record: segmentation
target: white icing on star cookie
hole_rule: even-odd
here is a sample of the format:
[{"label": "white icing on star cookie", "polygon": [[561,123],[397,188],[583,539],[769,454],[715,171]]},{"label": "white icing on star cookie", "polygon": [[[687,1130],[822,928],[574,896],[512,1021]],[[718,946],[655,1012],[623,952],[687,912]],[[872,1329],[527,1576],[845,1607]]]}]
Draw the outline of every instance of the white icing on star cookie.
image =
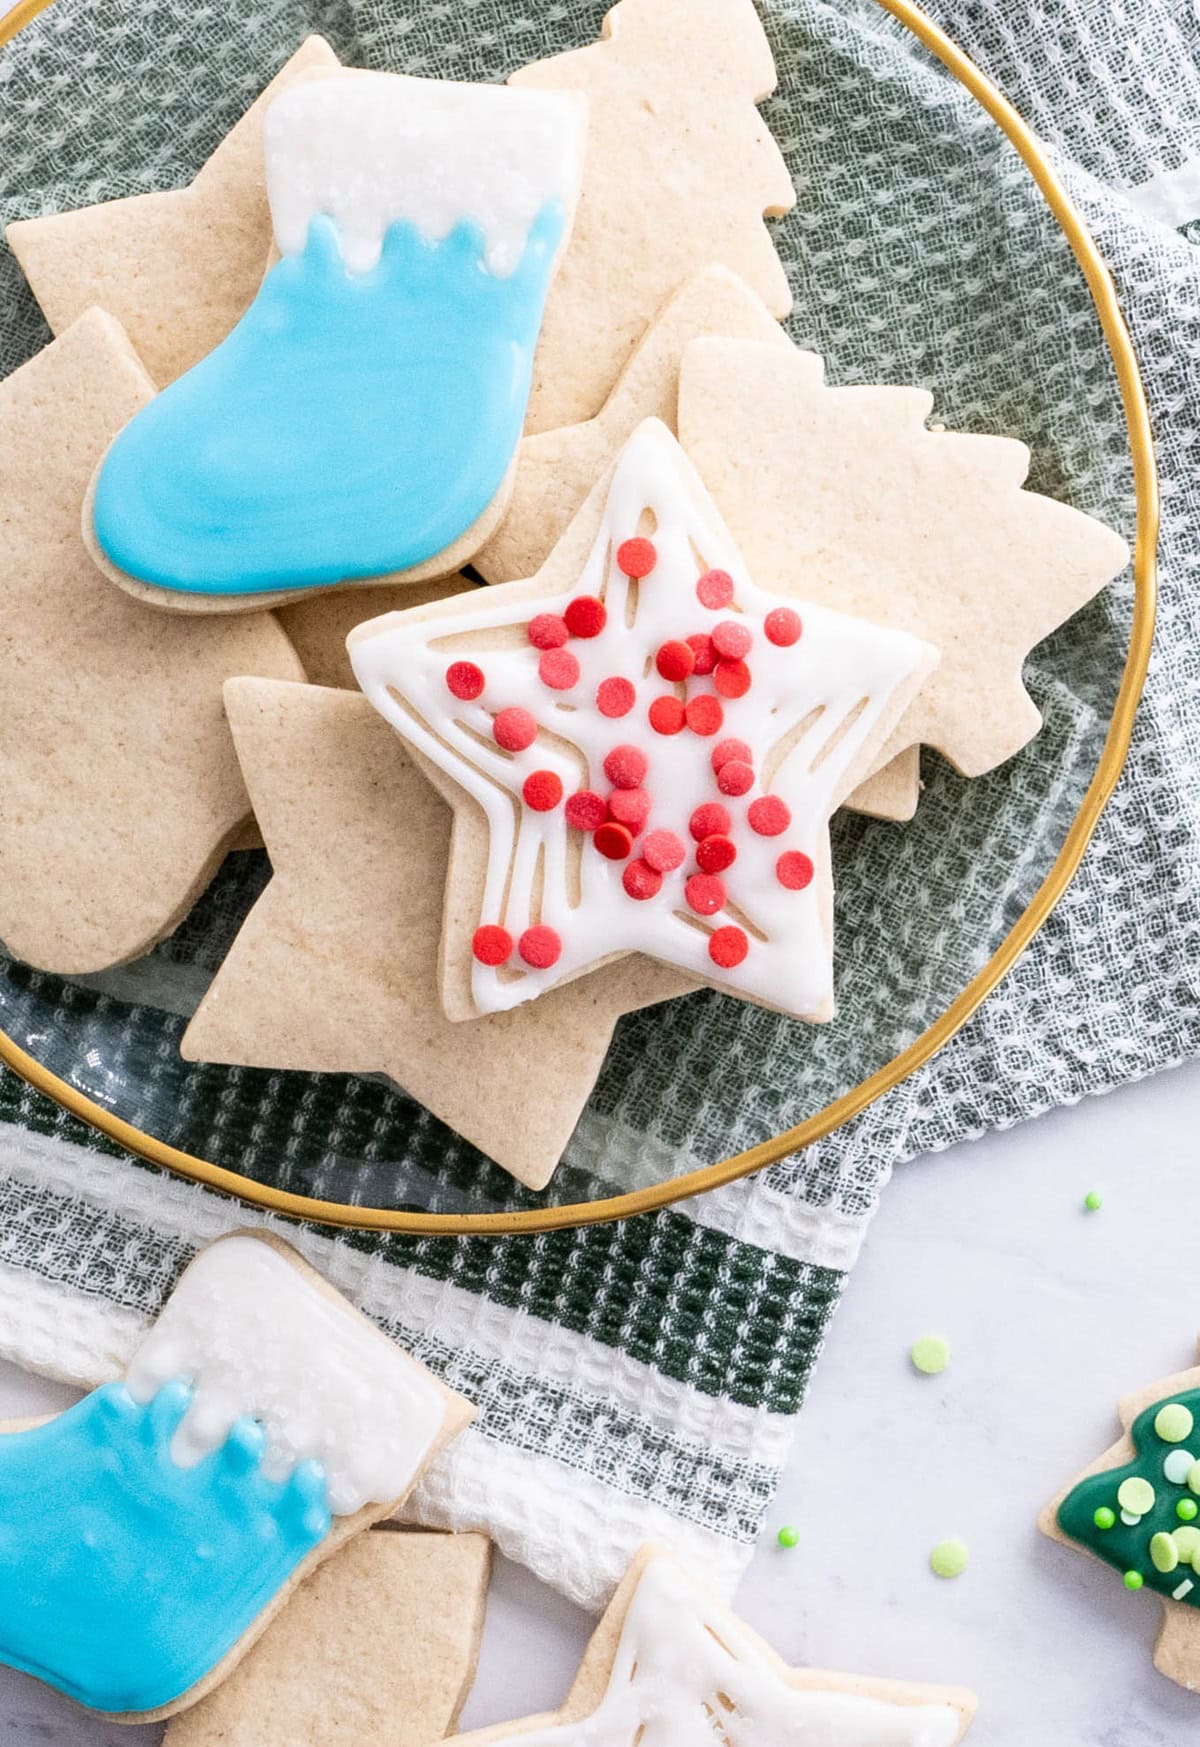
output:
[{"label": "white icing on star cookie", "polygon": [[614,954],[637,950],[801,1017],[825,1016],[832,1001],[832,948],[827,932],[827,820],[937,654],[916,638],[812,605],[778,598],[755,585],[677,443],[657,420],[637,429],[618,459],[592,551],[574,587],[551,597],[503,589],[482,596],[480,607],[435,618],[391,615],[353,637],[350,657],[363,692],[401,734],[473,796],[489,820],[489,853],[471,987],[478,1012],[507,1010]]},{"label": "white icing on star cookie", "polygon": [[607,1685],[596,1710],[578,1721],[504,1733],[514,1747],[627,1747],[636,1742],[641,1747],[952,1747],[961,1735],[962,1716],[949,1702],[903,1704],[852,1691],[797,1687],[787,1682],[784,1669],[755,1636],[730,1615],[709,1605],[672,1558],[659,1556],[647,1563],[626,1612]]}]

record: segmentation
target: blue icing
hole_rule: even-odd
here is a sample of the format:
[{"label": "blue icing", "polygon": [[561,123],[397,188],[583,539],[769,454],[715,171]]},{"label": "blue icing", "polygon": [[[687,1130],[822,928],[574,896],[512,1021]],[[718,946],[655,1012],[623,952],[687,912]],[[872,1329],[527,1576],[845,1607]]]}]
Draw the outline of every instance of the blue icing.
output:
[{"label": "blue icing", "polygon": [[498,490],[520,437],[550,272],[564,223],[563,205],[554,200],[539,213],[516,271],[504,278],[487,271],[479,228],[464,221],[439,243],[429,243],[406,221],[390,226],[377,267],[355,276],[343,265],[334,224],[324,215],[311,221],[305,251],[273,266],[246,315],[214,351],[147,405],[118,436],[102,464],[93,506],[98,543],[114,564],[137,578],[176,590],[229,594],[325,584],[407,568],[443,550],[478,518]]},{"label": "blue icing", "polygon": [[224,1445],[192,1468],[179,1467],[168,1454],[171,1438],[190,1401],[190,1386],[175,1380],[140,1407],[122,1383],[105,1386],[41,1427],[0,1436],[0,1661],[37,1676],[85,1705],[108,1711],[148,1711],[175,1699],[204,1677],[245,1631],[330,1526],[323,1470],[314,1462],[301,1463],[283,1484],[265,1479],[259,1470],[265,1436],[254,1420],[236,1421]]}]

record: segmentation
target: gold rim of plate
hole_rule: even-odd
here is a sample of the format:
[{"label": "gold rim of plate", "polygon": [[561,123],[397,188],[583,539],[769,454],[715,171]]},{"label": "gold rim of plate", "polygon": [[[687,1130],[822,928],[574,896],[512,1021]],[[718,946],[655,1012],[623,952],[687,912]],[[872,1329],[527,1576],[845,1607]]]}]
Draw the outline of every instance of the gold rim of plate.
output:
[{"label": "gold rim of plate", "polygon": [[[159,1166],[273,1212],[330,1225],[430,1235],[534,1233],[610,1221],[653,1211],[728,1183],[771,1164],[834,1132],[895,1087],[942,1048],[959,1030],[1012,967],[1062,896],[1075,873],[1123,768],[1150,658],[1157,594],[1155,562],[1159,519],[1158,477],[1149,414],[1135,349],[1121,312],[1116,289],[1090,232],[1028,125],[962,49],[909,0],[875,0],[878,5],[912,33],[972,95],[1014,146],[1066,237],[1085,278],[1115,366],[1132,455],[1136,503],[1133,621],[1119,689],[1099,763],[1057,856],[1033,898],[990,959],[935,1022],[885,1066],[803,1122],[754,1147],[666,1182],[606,1199],[534,1210],[477,1214],[436,1214],[360,1207],[284,1192],[172,1147],[104,1109],[46,1068],[0,1030],[0,1060],[35,1088],[136,1155]],[[0,46],[10,40],[51,1],[22,0],[0,25]]]}]

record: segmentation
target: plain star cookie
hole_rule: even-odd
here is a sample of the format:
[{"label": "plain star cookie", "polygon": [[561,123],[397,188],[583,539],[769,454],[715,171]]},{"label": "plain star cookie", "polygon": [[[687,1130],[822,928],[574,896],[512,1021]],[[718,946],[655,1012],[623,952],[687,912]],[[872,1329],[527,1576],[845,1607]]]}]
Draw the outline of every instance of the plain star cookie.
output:
[{"label": "plain star cookie", "polygon": [[474,1410],[382,1334],[283,1243],[265,1234],[237,1233],[210,1244],[189,1265],[119,1381],[105,1384],[54,1418],[0,1437],[0,1661],[36,1676],[92,1709],[130,1720],[152,1721],[199,1699],[231,1670],[303,1578],[347,1540],[398,1508],[430,1461],[468,1422]]},{"label": "plain star cookie", "polygon": [[97,471],[83,516],[98,564],[134,596],[181,612],[248,611],[328,587],[445,575],[469,559],[503,514],[547,291],[570,233],[582,157],[584,104],[571,95],[355,71],[294,84],[271,101],[263,115],[263,151],[273,232],[280,254],[243,317],[220,344],[144,408],[114,440]]},{"label": "plain star cookie", "polygon": [[[599,1074],[616,1021],[622,1014],[687,991],[695,985],[657,965],[631,959],[531,1007],[460,1026],[442,1013],[438,984],[439,938],[445,905],[461,902],[447,879],[453,815],[362,695],[317,687],[245,680],[227,686],[228,714],[245,777],[272,862],[273,878],[240,931],[180,1043],[185,1059],[320,1072],[385,1074],[521,1182],[538,1190],[548,1182]],[[473,822],[459,819],[455,830],[469,842]]]},{"label": "plain star cookie", "polygon": [[716,1740],[732,1747],[792,1747],[802,1742],[818,1747],[955,1747],[969,1728],[975,1709],[974,1695],[962,1689],[789,1668],[763,1640],[709,1594],[664,1550],[648,1545],[637,1554],[593,1636],[567,1699],[559,1710],[453,1738],[455,1747],[487,1747],[501,1741],[512,1747],[563,1747],[585,1739],[591,1747],[682,1747]]},{"label": "plain star cookie", "polygon": [[338,57],[320,36],[310,36],[301,44],[186,188],[136,195],[77,210],[12,222],[4,233],[54,334],[61,334],[91,306],[104,308],[123,326],[151,379],[161,388],[195,364],[223,339],[252,301],[266,266],[271,234],[262,153],[262,115],[273,98],[301,78],[326,77],[338,71]]},{"label": "plain star cookie", "polygon": [[917,388],[828,387],[819,357],[734,340],[698,339],[685,352],[679,390],[679,435],[753,571],[766,586],[805,593],[815,601],[929,638],[944,652],[941,664],[900,723],[883,757],[923,743],[936,748],[965,776],[980,776],[1013,755],[1037,733],[1042,719],[1021,678],[1028,651],[1088,602],[1129,560],[1121,536],[1079,510],[1023,488],[1030,451],[1013,439],[928,429],[933,397]]},{"label": "plain star cookie", "polygon": [[303,675],[287,638],[269,614],[202,623],[171,621],[113,588],[95,569],[79,536],[79,509],[88,478],[110,438],[154,393],[118,324],[93,310],[0,385],[0,632],[5,680],[0,690],[0,941],[25,962],[66,975],[94,972],[141,956],[175,927],[207,884],[251,812],[223,710],[221,690],[225,678],[244,672],[297,680]]},{"label": "plain star cookie", "polygon": [[[447,906],[442,995],[451,1018],[510,1010],[624,953],[641,953],[725,990],[811,1020],[833,1011],[828,819],[872,761],[938,658],[935,648],[901,632],[765,592],[751,577],[678,443],[660,422],[648,419],[635,432],[536,578],[359,626],[350,639],[351,662],[365,695],[436,773],[457,814],[486,820],[486,857],[462,883],[478,892],[468,940],[456,934],[457,906]],[[472,862],[456,832],[450,878]]]},{"label": "plain star cookie", "polygon": [[1119,1417],[1125,1433],[1045,1508],[1038,1523],[1048,1537],[1086,1551],[1112,1568],[1131,1594],[1148,1588],[1161,1600],[1163,1616],[1154,1652],[1154,1665],[1162,1674],[1189,1690],[1200,1690],[1200,1371],[1200,1366],[1151,1383],[1119,1403]]},{"label": "plain star cookie", "polygon": [[796,200],[787,166],[756,107],[776,86],[771,50],[751,0],[622,0],[605,15],[600,42],[533,64],[512,75],[511,86],[584,93],[590,117],[584,179],[572,239],[547,305],[528,412],[527,431],[542,432],[590,418],[598,412],[634,348],[669,298],[698,273],[717,263],[736,272],[780,320],[791,311],[791,291],[763,217],[784,214]]}]

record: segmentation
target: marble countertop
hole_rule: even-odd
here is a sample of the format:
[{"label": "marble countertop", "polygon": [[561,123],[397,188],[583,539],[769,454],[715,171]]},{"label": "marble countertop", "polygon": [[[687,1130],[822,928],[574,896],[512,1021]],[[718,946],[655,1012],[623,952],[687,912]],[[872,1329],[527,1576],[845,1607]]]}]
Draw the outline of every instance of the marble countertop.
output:
[{"label": "marble countertop", "polygon": [[[1122,1393],[1193,1362],[1200,1310],[1190,1175],[1200,1150],[1200,1063],[903,1168],[889,1188],[839,1311],[802,1415],[788,1474],[739,1597],[739,1609],[792,1662],[973,1685],[981,1700],[969,1747],[1174,1747],[1200,1730],[1200,1702],[1155,1673],[1150,1656],[1160,1610],[1148,1593],[1134,1597],[1103,1567],[1044,1540],[1033,1525],[1040,1504],[1116,1436],[1115,1403]],[[570,1683],[590,1622],[510,1563],[498,1561],[477,1681],[463,1719],[471,1727],[553,1706]],[[13,1747],[151,1747],[162,1731],[102,1723],[27,1678],[0,1667],[0,1740]],[[70,1400],[70,1392],[0,1366],[0,1418],[49,1411]],[[944,1333],[954,1352],[941,1377],[918,1377],[906,1361],[909,1343],[924,1332]],[[950,1534],[966,1538],[972,1555],[965,1575],[947,1583],[928,1572],[929,1548]],[[773,1543],[782,1521],[798,1527],[799,1546],[787,1553]],[[1088,1188],[1103,1192],[1103,1210],[1088,1215],[1080,1204]]]}]

